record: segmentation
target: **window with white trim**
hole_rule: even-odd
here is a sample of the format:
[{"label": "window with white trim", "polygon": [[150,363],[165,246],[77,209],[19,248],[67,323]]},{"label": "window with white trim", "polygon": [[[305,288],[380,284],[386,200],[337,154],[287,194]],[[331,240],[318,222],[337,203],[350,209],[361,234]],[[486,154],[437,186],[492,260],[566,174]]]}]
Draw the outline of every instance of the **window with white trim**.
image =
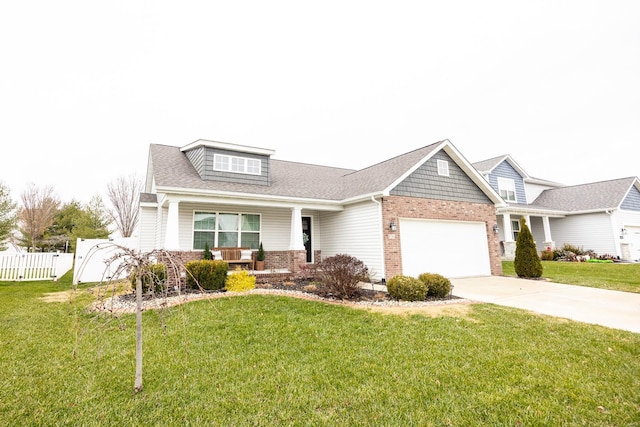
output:
[{"label": "window with white trim", "polygon": [[252,249],[258,249],[260,240],[261,219],[260,214],[215,212],[208,212],[194,211],[193,242],[193,250],[203,250],[206,244],[210,247],[248,247]]},{"label": "window with white trim", "polygon": [[437,171],[438,175],[443,176],[449,176],[449,165],[448,161],[438,159],[437,162]]},{"label": "window with white trim", "polygon": [[517,241],[518,235],[521,230],[520,227],[520,221],[518,220],[514,220],[512,222],[511,221],[513,237],[514,241]]},{"label": "window with white trim", "polygon": [[504,178],[498,177],[497,182],[498,180],[498,188],[500,196],[506,201],[517,202],[516,195],[515,187],[515,183],[513,179]]},{"label": "window with white trim", "polygon": [[213,163],[214,170],[219,171],[259,175],[261,174],[261,160],[257,159],[219,154],[214,154],[214,165]]}]

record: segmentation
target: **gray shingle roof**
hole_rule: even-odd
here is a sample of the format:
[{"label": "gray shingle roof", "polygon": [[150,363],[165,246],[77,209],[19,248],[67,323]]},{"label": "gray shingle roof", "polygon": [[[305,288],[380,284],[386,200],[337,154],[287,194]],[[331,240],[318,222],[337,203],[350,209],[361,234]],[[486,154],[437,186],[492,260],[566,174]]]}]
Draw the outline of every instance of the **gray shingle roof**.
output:
[{"label": "gray shingle roof", "polygon": [[472,165],[481,173],[485,173],[491,171],[507,157],[507,155],[502,155],[493,158],[473,163]]},{"label": "gray shingle roof", "polygon": [[346,169],[270,159],[270,173],[271,181],[270,186],[203,180],[194,168],[184,153],[180,151],[180,147],[152,144],[150,148],[150,155],[156,186],[207,191],[233,192],[263,195],[330,200],[336,201],[377,192],[384,190],[436,148],[441,143],[439,142],[393,158],[361,170]]},{"label": "gray shingle roof", "polygon": [[629,177],[618,179],[598,182],[550,189],[543,191],[533,203],[529,207],[535,207],[546,208],[570,212],[612,209],[618,208],[624,199],[629,190],[637,178],[635,177]]}]

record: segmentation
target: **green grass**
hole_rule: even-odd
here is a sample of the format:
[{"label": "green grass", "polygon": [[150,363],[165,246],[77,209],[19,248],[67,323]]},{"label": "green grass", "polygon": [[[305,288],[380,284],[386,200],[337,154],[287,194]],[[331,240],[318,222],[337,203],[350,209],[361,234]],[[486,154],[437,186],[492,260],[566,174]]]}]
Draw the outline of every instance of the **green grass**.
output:
[{"label": "green grass", "polygon": [[[640,263],[630,264],[606,263],[569,262],[549,261],[542,261],[543,269],[543,273],[542,277],[557,283],[570,284],[591,287],[629,292],[640,293]],[[513,261],[502,261],[503,275],[508,276],[516,276]]]},{"label": "green grass", "polygon": [[302,425],[381,425],[385,426],[494,425],[554,425],[627,426],[640,425],[640,334],[555,319],[492,305],[472,305],[468,316],[432,318],[415,315],[407,317],[377,314],[346,307],[284,297],[257,295],[193,302],[161,312],[144,312],[144,390],[137,395],[133,393],[134,359],[134,315],[126,315],[118,319],[90,314],[85,309],[92,297],[82,289],[72,302],[44,303],[37,299],[44,293],[71,288],[67,277],[58,282],[0,283],[0,425],[82,425],[86,426],[223,425],[245,426]]}]

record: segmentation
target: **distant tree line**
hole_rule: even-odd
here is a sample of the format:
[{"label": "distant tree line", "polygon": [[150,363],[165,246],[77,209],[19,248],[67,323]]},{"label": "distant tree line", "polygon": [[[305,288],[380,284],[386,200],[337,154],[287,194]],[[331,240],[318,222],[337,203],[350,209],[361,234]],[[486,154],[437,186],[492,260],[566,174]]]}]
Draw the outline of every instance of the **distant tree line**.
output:
[{"label": "distant tree line", "polygon": [[95,194],[86,205],[76,200],[64,203],[59,200],[51,186],[38,187],[34,184],[28,184],[26,188],[20,195],[20,205],[12,199],[9,187],[0,180],[0,250],[6,249],[7,242],[12,241],[32,252],[48,252],[53,251],[74,252],[77,239],[107,238],[113,231],[124,237],[130,237],[137,227],[139,211],[139,195],[142,190],[142,183],[132,174],[128,177],[120,177],[108,184],[107,193],[111,207],[107,207],[99,194]]}]

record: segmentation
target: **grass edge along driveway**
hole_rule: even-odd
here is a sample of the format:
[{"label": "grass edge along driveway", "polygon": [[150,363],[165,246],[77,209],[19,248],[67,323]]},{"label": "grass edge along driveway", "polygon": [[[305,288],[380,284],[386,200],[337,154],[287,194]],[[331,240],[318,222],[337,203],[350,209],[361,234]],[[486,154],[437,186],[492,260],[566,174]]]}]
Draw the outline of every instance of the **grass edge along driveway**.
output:
[{"label": "grass edge along driveway", "polygon": [[[542,277],[551,281],[558,283],[637,293],[640,293],[640,263],[598,263],[576,262],[546,261],[542,261],[543,269]],[[508,276],[516,276],[513,261],[502,261],[503,275]]]}]

